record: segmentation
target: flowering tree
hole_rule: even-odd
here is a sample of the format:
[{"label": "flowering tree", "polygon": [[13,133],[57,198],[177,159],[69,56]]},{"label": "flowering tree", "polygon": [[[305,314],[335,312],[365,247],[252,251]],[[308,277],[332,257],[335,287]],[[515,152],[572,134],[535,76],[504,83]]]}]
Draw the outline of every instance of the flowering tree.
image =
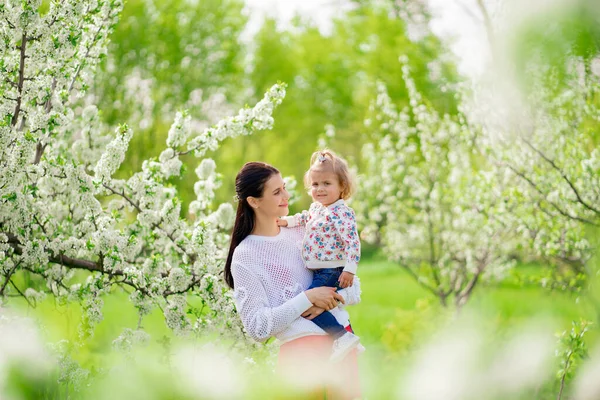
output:
[{"label": "flowering tree", "polygon": [[363,237],[368,240],[381,242],[387,256],[398,263],[422,286],[437,296],[444,306],[451,299],[457,307],[464,305],[481,279],[501,275],[511,264],[507,256],[514,245],[510,228],[501,217],[507,212],[504,200],[504,186],[476,150],[474,145],[477,132],[469,128],[462,117],[441,116],[424,102],[410,78],[408,66],[403,65],[404,77],[410,96],[410,107],[398,111],[381,84],[377,98],[371,106],[373,117],[366,121],[367,128],[374,132],[375,141],[365,147],[363,155],[366,166],[365,175],[379,179],[361,179],[360,197],[356,206],[358,215],[363,217]]},{"label": "flowering tree", "polygon": [[[102,296],[119,287],[128,292],[141,317],[157,306],[163,310],[168,326],[178,332],[236,325],[242,332],[238,318],[231,319],[235,304],[218,275],[227,238],[223,230],[230,228],[234,215],[231,204],[213,205],[214,190],[220,185],[215,163],[203,155],[209,150],[215,150],[223,139],[273,127],[272,112],[286,94],[283,85],[274,85],[255,107],[245,109],[198,134],[191,132],[189,114],[178,113],[168,133],[166,148],[157,159],[145,161],[141,170],[127,179],[114,179],[113,175],[121,163],[133,133],[126,125],[119,126],[113,134],[107,134],[95,106],[81,107],[77,100],[84,92],[95,67],[105,51],[108,38],[122,7],[121,0],[76,0],[52,1],[46,11],[39,0],[6,1],[0,7],[0,91],[2,95],[0,112],[0,304],[15,296],[23,298],[32,306],[48,293],[63,301],[79,301],[85,312],[83,333],[91,333],[95,324],[102,319]],[[195,199],[190,205],[193,222],[181,218],[181,203],[171,182],[184,173],[180,157],[191,153],[202,159],[196,170]],[[203,302],[193,321],[188,317],[187,294],[195,294]]]},{"label": "flowering tree", "polygon": [[585,227],[600,227],[600,153],[598,143],[597,129],[600,123],[600,111],[597,94],[600,88],[600,76],[594,75],[579,80],[576,73],[571,80],[569,89],[547,87],[539,87],[534,91],[535,97],[528,99],[529,104],[517,111],[509,109],[509,115],[518,116],[500,128],[505,132],[498,133],[498,127],[481,118],[484,134],[480,136],[481,146],[499,170],[515,183],[512,188],[514,205],[523,211],[514,213],[515,223],[525,239],[530,242],[536,254],[552,259],[577,271],[582,271],[585,264],[590,257],[592,249],[585,237]]}]

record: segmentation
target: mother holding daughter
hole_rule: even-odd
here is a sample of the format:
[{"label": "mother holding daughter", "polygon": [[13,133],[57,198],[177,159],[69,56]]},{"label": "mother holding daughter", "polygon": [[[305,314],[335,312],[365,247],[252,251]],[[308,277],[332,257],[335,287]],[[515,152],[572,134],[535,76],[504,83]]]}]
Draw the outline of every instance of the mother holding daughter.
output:
[{"label": "mother holding daughter", "polygon": [[[347,332],[352,332],[347,311],[343,308],[338,307],[338,302],[348,305],[360,302],[360,290],[358,278],[354,278],[351,286],[336,291],[336,287],[318,286],[313,283],[313,271],[306,268],[302,253],[305,228],[303,223],[296,227],[282,228],[279,218],[289,214],[288,203],[289,196],[279,170],[263,162],[249,162],[244,165],[236,177],[236,194],[238,205],[225,272],[226,283],[233,288],[238,312],[247,333],[256,341],[263,341],[273,336],[282,342],[278,359],[278,371],[289,375],[293,370],[296,374],[309,371],[294,371],[301,364],[305,368],[322,368],[328,366],[324,371],[328,376],[327,398],[351,399],[360,397],[356,348],[351,348],[345,352],[339,363],[329,364],[335,336],[329,335],[311,320],[327,311]],[[299,382],[303,381],[303,376],[296,376]],[[344,182],[337,181],[338,185],[343,188]]]}]

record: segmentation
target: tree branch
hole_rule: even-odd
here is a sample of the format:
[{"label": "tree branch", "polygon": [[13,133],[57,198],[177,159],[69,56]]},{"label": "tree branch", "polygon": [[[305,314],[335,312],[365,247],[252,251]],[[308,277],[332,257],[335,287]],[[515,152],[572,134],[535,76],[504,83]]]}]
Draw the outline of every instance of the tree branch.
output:
[{"label": "tree branch", "polygon": [[[432,273],[435,281],[438,287],[440,287],[440,279],[437,270],[434,266],[436,265],[435,244],[435,240],[434,236],[432,219],[431,210],[428,203],[426,203],[425,212],[426,210],[427,218],[428,230],[429,240],[430,264],[432,267]],[[430,186],[429,190],[427,194],[427,200],[430,200],[432,192],[434,188],[434,182],[430,180]]]},{"label": "tree branch", "polygon": [[[41,138],[37,144],[35,157],[33,163],[35,165],[39,164],[42,156],[48,144],[48,143],[42,144]],[[45,108],[45,112],[48,113],[52,110],[52,95],[55,90],[57,82],[56,78],[53,78],[49,99],[46,101]]]},{"label": "tree branch", "polygon": [[[22,269],[32,273],[33,274],[40,275],[45,281],[51,280],[59,286],[64,289],[68,292],[69,288],[64,284],[62,279],[58,280],[53,280],[46,274],[42,271],[38,271],[34,270],[29,267],[23,265]],[[51,287],[51,289],[46,293],[54,294],[54,292]]]},{"label": "tree branch", "polygon": [[5,80],[6,84],[7,83],[13,87],[16,88],[18,87],[18,84],[15,82],[7,78]]},{"label": "tree branch", "polygon": [[35,158],[34,159],[33,164],[39,164],[39,163],[41,160],[41,158],[48,144],[49,143],[46,143],[42,144],[41,141],[37,143],[36,150]]},{"label": "tree branch", "polygon": [[69,86],[68,91],[70,93],[75,83],[75,82],[79,75],[84,64],[84,60],[86,60],[92,47],[95,45],[99,34],[104,26],[104,22],[105,24],[108,20],[107,16],[102,22],[99,27],[95,34],[82,59],[82,62],[78,64],[76,71],[71,82]]},{"label": "tree branch", "polygon": [[124,189],[120,192],[117,191],[111,187],[104,183],[102,183],[103,187],[110,191],[115,195],[117,195],[123,198],[124,199],[131,205],[140,213],[142,212],[140,206],[131,199],[125,194]]},{"label": "tree branch", "polygon": [[12,285],[20,296],[25,299],[25,300],[31,308],[35,308],[35,304],[34,306],[30,301],[21,291],[11,279],[10,281],[11,285]]},{"label": "tree branch", "polygon": [[487,265],[488,253],[486,252],[484,259],[479,261],[477,270],[476,271],[463,290],[457,293],[456,299],[456,303],[459,307],[463,305],[470,296],[473,290],[478,282],[480,276]]},{"label": "tree branch", "polygon": [[576,216],[571,215],[565,211],[560,208],[557,204],[547,199],[546,198],[546,194],[528,177],[523,173],[519,171],[515,168],[508,164],[504,164],[504,165],[530,184],[548,203],[562,215],[568,218],[575,220],[594,226],[600,226],[593,221],[583,218]]},{"label": "tree branch", "polygon": [[538,149],[525,138],[521,138],[529,147],[547,162],[556,170],[567,183],[577,198],[580,204],[582,204],[584,207],[600,216],[600,209],[596,209],[585,202],[580,195],[580,194],[576,187],[566,175],[566,174],[561,168],[557,166],[555,162],[544,154],[541,150]]},{"label": "tree branch", "polygon": [[17,84],[18,94],[17,102],[13,116],[11,121],[11,125],[14,126],[17,124],[21,108],[22,96],[24,77],[25,64],[26,52],[27,36],[26,32],[23,32],[20,50],[19,80]]},{"label": "tree branch", "polygon": [[[105,271],[101,264],[92,261],[72,258],[61,254],[54,256],[49,257],[49,261],[58,264],[60,264],[66,267],[77,269],[84,269],[90,271],[94,271],[116,275],[122,275],[122,272],[118,271]],[[22,245],[16,236],[9,233],[4,233],[10,238],[8,242],[14,250],[17,255],[22,255]]]},{"label": "tree branch", "polygon": [[11,279],[11,277],[14,273],[20,264],[21,262],[21,260],[19,260],[7,274],[6,277],[6,279],[2,287],[1,289],[0,287],[0,296],[4,296],[4,292],[8,284]]},{"label": "tree branch", "polygon": [[434,288],[426,283],[408,266],[403,263],[400,263],[400,266],[408,272],[415,280],[418,284],[432,293],[437,297],[440,297],[440,292],[435,288]]},{"label": "tree branch", "polygon": [[192,281],[186,288],[176,291],[171,291],[169,290],[165,291],[164,296],[165,297],[176,294],[180,294],[188,292],[190,290],[201,283],[201,277],[197,279],[192,279]]},{"label": "tree branch", "polygon": [[9,18],[4,17],[6,18],[4,18],[8,25],[11,29],[15,29],[14,23],[13,25],[11,22],[7,19]]},{"label": "tree branch", "polygon": [[573,357],[573,353],[571,350],[568,355],[567,359],[565,363],[565,368],[563,369],[563,373],[561,377],[561,381],[560,388],[558,395],[557,400],[561,400],[567,374],[568,374],[568,370],[570,366],[571,360],[572,355]]},{"label": "tree branch", "polygon": [[[152,226],[153,229],[157,229],[164,233],[182,253],[188,256],[193,263],[196,259],[196,254],[189,254],[186,249],[181,246],[176,240],[173,235],[174,232],[169,233],[161,226],[162,218],[158,223],[153,223]],[[120,193],[111,187],[104,183],[102,185],[112,193],[121,197],[131,204],[140,214],[142,211],[141,207],[134,201],[125,194],[123,189]]]},{"label": "tree branch", "polygon": [[[125,276],[125,272],[118,270],[106,270],[103,266],[103,261],[95,262],[87,260],[77,259],[66,256],[60,253],[58,256],[52,256],[48,258],[50,262],[62,265],[69,268],[86,270],[92,272],[99,272],[106,275],[112,276]],[[192,273],[192,282],[184,289],[176,291],[165,291],[163,296],[185,293],[200,283],[201,277],[196,277],[196,275]],[[17,237],[9,233],[6,233],[9,238],[8,242],[14,250],[17,255],[22,255],[22,250],[21,245]],[[119,282],[128,285],[150,297],[150,293],[129,280],[125,279]],[[40,274],[46,278],[42,272],[35,271],[28,268],[23,268],[33,273]],[[170,275],[167,271],[160,274],[162,278],[166,278]],[[67,287],[63,285],[64,289],[68,289]],[[4,288],[0,292],[1,296]]]}]

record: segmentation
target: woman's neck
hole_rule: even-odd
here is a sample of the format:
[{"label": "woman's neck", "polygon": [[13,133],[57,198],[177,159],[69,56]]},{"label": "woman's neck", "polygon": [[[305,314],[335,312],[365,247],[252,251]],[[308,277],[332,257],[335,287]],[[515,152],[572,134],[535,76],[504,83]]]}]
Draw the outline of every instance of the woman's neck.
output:
[{"label": "woman's neck", "polygon": [[277,221],[270,218],[259,218],[257,217],[255,221],[255,225],[253,230],[252,230],[251,234],[261,236],[276,236],[280,233],[280,228],[277,224]]}]

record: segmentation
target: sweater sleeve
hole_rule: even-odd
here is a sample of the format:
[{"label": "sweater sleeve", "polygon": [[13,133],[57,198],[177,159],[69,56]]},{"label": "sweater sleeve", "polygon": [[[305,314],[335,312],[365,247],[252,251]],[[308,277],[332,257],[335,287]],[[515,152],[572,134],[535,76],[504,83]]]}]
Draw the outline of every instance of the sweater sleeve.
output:
[{"label": "sweater sleeve", "polygon": [[288,222],[288,227],[292,228],[300,225],[305,226],[308,221],[309,217],[309,211],[305,210],[300,213],[295,214],[294,216],[288,216],[280,218]]},{"label": "sweater sleeve", "polygon": [[242,322],[249,336],[258,341],[263,341],[285,329],[305,311],[313,305],[303,291],[279,306],[270,308],[267,293],[258,276],[249,269],[235,262],[232,266],[232,273],[235,284],[234,294],[237,310],[241,317]]},{"label": "sweater sleeve", "polygon": [[344,268],[344,271],[356,274],[358,263],[360,260],[360,253],[361,249],[359,236],[357,230],[356,220],[354,211],[348,207],[336,207],[331,212],[331,219],[336,230],[344,244],[344,250],[346,261]]}]

